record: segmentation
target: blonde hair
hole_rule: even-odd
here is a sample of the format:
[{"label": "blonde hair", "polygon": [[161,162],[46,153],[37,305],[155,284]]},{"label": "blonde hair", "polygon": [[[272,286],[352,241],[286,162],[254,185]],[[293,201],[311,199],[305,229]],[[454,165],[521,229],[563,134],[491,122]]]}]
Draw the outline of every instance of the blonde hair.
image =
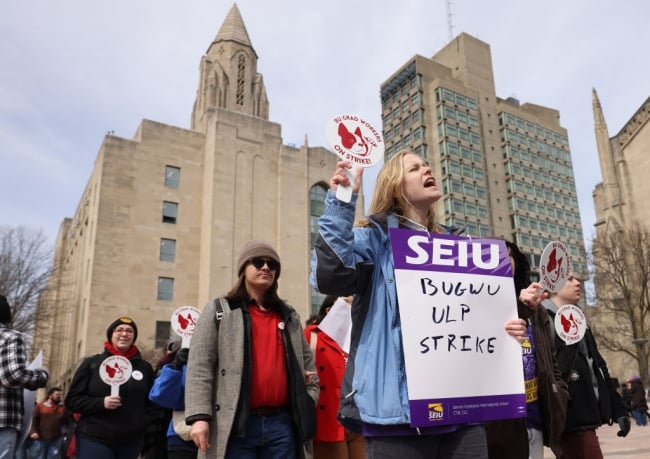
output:
[{"label": "blonde hair", "polygon": [[[418,156],[412,150],[405,149],[399,151],[385,163],[378,174],[375,184],[373,195],[369,210],[370,215],[383,212],[387,213],[391,213],[402,216],[406,208],[412,206],[404,194],[403,183],[405,173],[404,172],[403,159],[406,155],[411,154]],[[435,222],[434,204],[432,204],[428,210],[426,225],[429,231],[436,232],[442,232],[442,229]],[[365,217],[357,222],[357,226],[371,226],[369,218]]]}]

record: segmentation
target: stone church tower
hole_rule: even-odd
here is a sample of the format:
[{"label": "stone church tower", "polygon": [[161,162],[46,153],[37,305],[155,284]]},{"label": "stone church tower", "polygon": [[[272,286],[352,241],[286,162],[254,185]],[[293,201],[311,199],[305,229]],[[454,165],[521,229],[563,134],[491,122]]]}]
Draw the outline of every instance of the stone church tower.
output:
[{"label": "stone church tower", "polygon": [[338,159],[323,147],[297,146],[283,145],[280,125],[269,120],[269,104],[262,76],[258,71],[258,58],[236,4],[231,10],[201,60],[197,93],[189,129],[143,119],[132,140],[109,134],[105,138],[74,216],[63,221],[56,244],[55,269],[40,305],[48,318],[37,322],[36,349],[44,348],[44,365],[51,370],[52,382],[65,388],[81,358],[101,351],[107,327],[116,317],[131,316],[138,325],[138,347],[158,353],[169,337],[169,323],[172,312],[181,305],[192,305],[201,309],[207,301],[227,292],[236,280],[236,262],[240,247],[250,239],[263,239],[274,245],[283,259],[279,293],[306,319],[321,299],[311,291],[308,280],[311,244],[327,186]]},{"label": "stone church tower", "polygon": [[[595,247],[599,239],[616,254],[615,245],[607,241],[620,240],[642,259],[642,241],[626,240],[624,231],[639,228],[646,232],[650,221],[650,182],[647,175],[650,170],[650,98],[646,99],[632,116],[614,136],[610,137],[601,102],[595,88],[592,92],[592,103],[599,162],[603,181],[594,186],[593,197],[596,217],[595,228],[596,232]],[[608,335],[611,347],[622,349],[614,352],[601,345],[600,350],[608,365],[610,373],[624,381],[637,374],[648,383],[648,357],[650,350],[647,333],[650,323],[644,311],[645,289],[637,289],[637,285],[644,285],[644,266],[634,258],[627,260],[627,266],[639,266],[639,270],[621,270],[618,266],[618,254],[609,259],[606,251],[602,254],[596,249],[593,253],[596,264],[594,288],[598,302],[609,306],[591,309],[593,321],[603,334],[596,339],[603,339]],[[614,285],[608,285],[607,281],[613,278],[607,274],[599,277],[598,265],[617,267],[611,271],[625,272],[625,276],[615,275]],[[632,323],[633,327],[623,327],[617,323],[620,316],[633,318],[629,321],[623,320],[623,324]],[[621,289],[621,284],[627,284],[629,288]]]}]

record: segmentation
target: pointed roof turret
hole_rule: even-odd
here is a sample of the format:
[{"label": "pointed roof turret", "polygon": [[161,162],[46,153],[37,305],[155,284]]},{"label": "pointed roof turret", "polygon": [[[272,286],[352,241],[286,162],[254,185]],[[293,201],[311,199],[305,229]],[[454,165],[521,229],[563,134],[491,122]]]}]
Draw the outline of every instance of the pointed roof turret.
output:
[{"label": "pointed roof turret", "polygon": [[248,47],[253,48],[248,34],[239,10],[235,2],[230,10],[215,38],[212,43],[213,44],[223,41],[233,41]]},{"label": "pointed roof turret", "polygon": [[618,183],[615,162],[615,152],[613,151],[609,136],[607,124],[603,113],[602,106],[595,88],[592,88],[592,105],[593,111],[596,141],[602,178],[603,178],[602,184],[604,189],[603,202],[604,206],[608,209],[620,204],[620,192],[618,188]]},{"label": "pointed roof turret", "polygon": [[601,123],[606,124],[601,105],[596,89],[592,87],[592,104],[594,119],[595,123],[599,124]]}]

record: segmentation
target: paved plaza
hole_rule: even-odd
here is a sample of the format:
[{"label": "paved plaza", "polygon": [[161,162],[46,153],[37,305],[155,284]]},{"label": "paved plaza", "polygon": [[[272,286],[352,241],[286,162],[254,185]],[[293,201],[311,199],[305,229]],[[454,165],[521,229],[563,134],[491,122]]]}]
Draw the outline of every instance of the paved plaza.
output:
[{"label": "paved plaza", "polygon": [[[626,438],[620,438],[616,435],[619,429],[618,425],[610,426],[605,425],[597,431],[603,453],[605,458],[622,459],[650,459],[650,425],[644,427],[636,426],[632,418],[632,429]],[[546,448],[544,458],[550,459],[555,458],[550,449]]]}]

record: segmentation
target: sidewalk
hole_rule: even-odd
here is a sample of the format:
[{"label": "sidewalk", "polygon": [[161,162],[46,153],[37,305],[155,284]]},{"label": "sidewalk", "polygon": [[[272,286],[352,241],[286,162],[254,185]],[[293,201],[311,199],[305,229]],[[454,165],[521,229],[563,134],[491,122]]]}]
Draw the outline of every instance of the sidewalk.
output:
[{"label": "sidewalk", "polygon": [[[650,458],[650,425],[644,427],[635,425],[632,418],[632,429],[626,438],[620,438],[616,435],[619,429],[618,425],[610,426],[605,425],[598,429],[597,433],[603,454],[606,459],[610,458],[633,459],[646,459]],[[553,459],[554,456],[549,448],[545,448],[544,459]]]}]

